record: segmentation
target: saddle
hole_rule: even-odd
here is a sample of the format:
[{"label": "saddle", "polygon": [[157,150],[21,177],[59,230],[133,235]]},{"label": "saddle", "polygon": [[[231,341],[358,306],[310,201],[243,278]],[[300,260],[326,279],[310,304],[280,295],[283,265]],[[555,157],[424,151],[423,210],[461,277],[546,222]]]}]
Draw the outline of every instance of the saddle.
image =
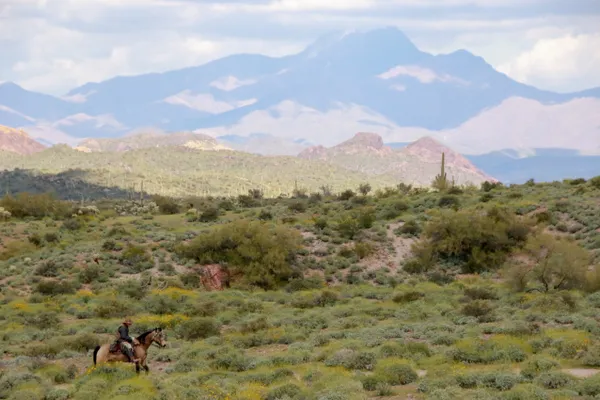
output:
[{"label": "saddle", "polygon": [[112,353],[117,353],[117,354],[122,352],[122,348],[120,342],[117,340],[116,340],[110,345],[109,350],[109,352]]},{"label": "saddle", "polygon": [[123,352],[123,348],[121,344],[120,335],[118,331],[115,334],[115,338],[114,342],[110,345],[109,349],[109,353],[121,353]]}]

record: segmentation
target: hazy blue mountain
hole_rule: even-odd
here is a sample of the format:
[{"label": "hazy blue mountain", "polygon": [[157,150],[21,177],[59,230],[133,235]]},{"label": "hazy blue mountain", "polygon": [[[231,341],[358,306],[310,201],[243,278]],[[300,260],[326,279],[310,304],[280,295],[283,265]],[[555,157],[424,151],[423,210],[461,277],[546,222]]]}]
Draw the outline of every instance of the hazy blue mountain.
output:
[{"label": "hazy blue mountain", "polygon": [[587,179],[600,175],[600,156],[582,156],[576,151],[568,149],[535,149],[536,155],[520,158],[515,151],[509,150],[474,156],[470,154],[466,156],[474,165],[504,183],[523,183],[530,179],[540,182],[560,181],[564,179],[582,178]]},{"label": "hazy blue mountain", "polygon": [[[259,132],[293,141],[305,139],[313,143],[322,138],[338,143],[367,126],[390,142],[410,142],[421,136],[458,127],[511,98],[531,99],[542,104],[557,104],[581,97],[600,98],[600,88],[569,94],[552,93],[519,83],[497,71],[482,58],[462,49],[449,54],[433,55],[420,50],[397,28],[383,28],[364,32],[334,33],[322,37],[298,54],[277,58],[251,54],[232,55],[200,66],[161,73],[117,77],[97,83],[88,83],[70,91],[62,98],[27,91],[14,84],[0,84],[0,124],[22,127],[44,124],[75,138],[119,136],[140,127],[153,127],[166,131],[207,131],[214,136],[247,136]],[[596,131],[596,120],[584,124],[580,136]],[[429,130],[422,135],[412,132],[413,128]],[[502,135],[502,132],[483,132],[477,135]],[[581,107],[594,108],[593,103],[574,107]],[[289,132],[292,125],[298,132]]]}]

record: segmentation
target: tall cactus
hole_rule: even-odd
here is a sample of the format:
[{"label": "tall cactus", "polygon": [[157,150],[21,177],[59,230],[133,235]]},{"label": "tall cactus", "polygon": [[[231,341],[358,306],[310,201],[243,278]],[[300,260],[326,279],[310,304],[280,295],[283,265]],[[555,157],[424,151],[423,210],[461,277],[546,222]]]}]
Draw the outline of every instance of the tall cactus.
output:
[{"label": "tall cactus", "polygon": [[445,170],[445,154],[443,151],[442,154],[441,169],[440,173],[435,178],[432,184],[433,187],[441,191],[444,191],[448,189],[449,184]]}]

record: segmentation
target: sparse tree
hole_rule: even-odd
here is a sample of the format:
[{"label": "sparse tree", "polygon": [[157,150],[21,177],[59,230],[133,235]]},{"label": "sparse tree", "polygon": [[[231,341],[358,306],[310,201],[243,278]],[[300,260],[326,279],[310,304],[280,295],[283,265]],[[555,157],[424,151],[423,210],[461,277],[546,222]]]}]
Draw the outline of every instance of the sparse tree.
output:
[{"label": "sparse tree", "polygon": [[540,284],[544,292],[560,290],[582,288],[585,283],[587,268],[590,264],[591,260],[590,254],[576,243],[565,239],[558,238],[549,234],[542,233],[530,238],[524,249],[524,253],[527,257],[527,262],[514,266],[509,272],[509,278],[516,290],[524,290],[531,283]]},{"label": "sparse tree", "polygon": [[331,186],[332,185],[323,185],[318,189],[320,189],[323,195],[323,196],[327,197],[332,195],[333,190]]},{"label": "sparse tree", "polygon": [[358,189],[360,193],[364,196],[366,196],[371,192],[372,188],[370,184],[368,183],[364,183],[360,184]]}]

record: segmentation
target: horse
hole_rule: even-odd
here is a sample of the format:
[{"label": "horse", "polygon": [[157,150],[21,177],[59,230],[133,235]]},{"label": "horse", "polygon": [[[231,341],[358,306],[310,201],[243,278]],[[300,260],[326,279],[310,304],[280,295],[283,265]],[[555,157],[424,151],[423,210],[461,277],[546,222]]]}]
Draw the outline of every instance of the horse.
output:
[{"label": "horse", "polygon": [[[150,370],[146,362],[148,349],[153,344],[155,344],[162,348],[167,347],[166,336],[162,329],[163,328],[155,328],[140,335],[137,338],[139,345],[135,345],[133,349],[134,357],[140,360],[136,365],[136,372],[139,373],[141,366],[147,374]],[[129,360],[127,356],[121,352],[115,353],[110,353],[110,348],[111,344],[105,344],[94,348],[93,357],[94,366],[100,363],[123,362],[129,363]]]}]

